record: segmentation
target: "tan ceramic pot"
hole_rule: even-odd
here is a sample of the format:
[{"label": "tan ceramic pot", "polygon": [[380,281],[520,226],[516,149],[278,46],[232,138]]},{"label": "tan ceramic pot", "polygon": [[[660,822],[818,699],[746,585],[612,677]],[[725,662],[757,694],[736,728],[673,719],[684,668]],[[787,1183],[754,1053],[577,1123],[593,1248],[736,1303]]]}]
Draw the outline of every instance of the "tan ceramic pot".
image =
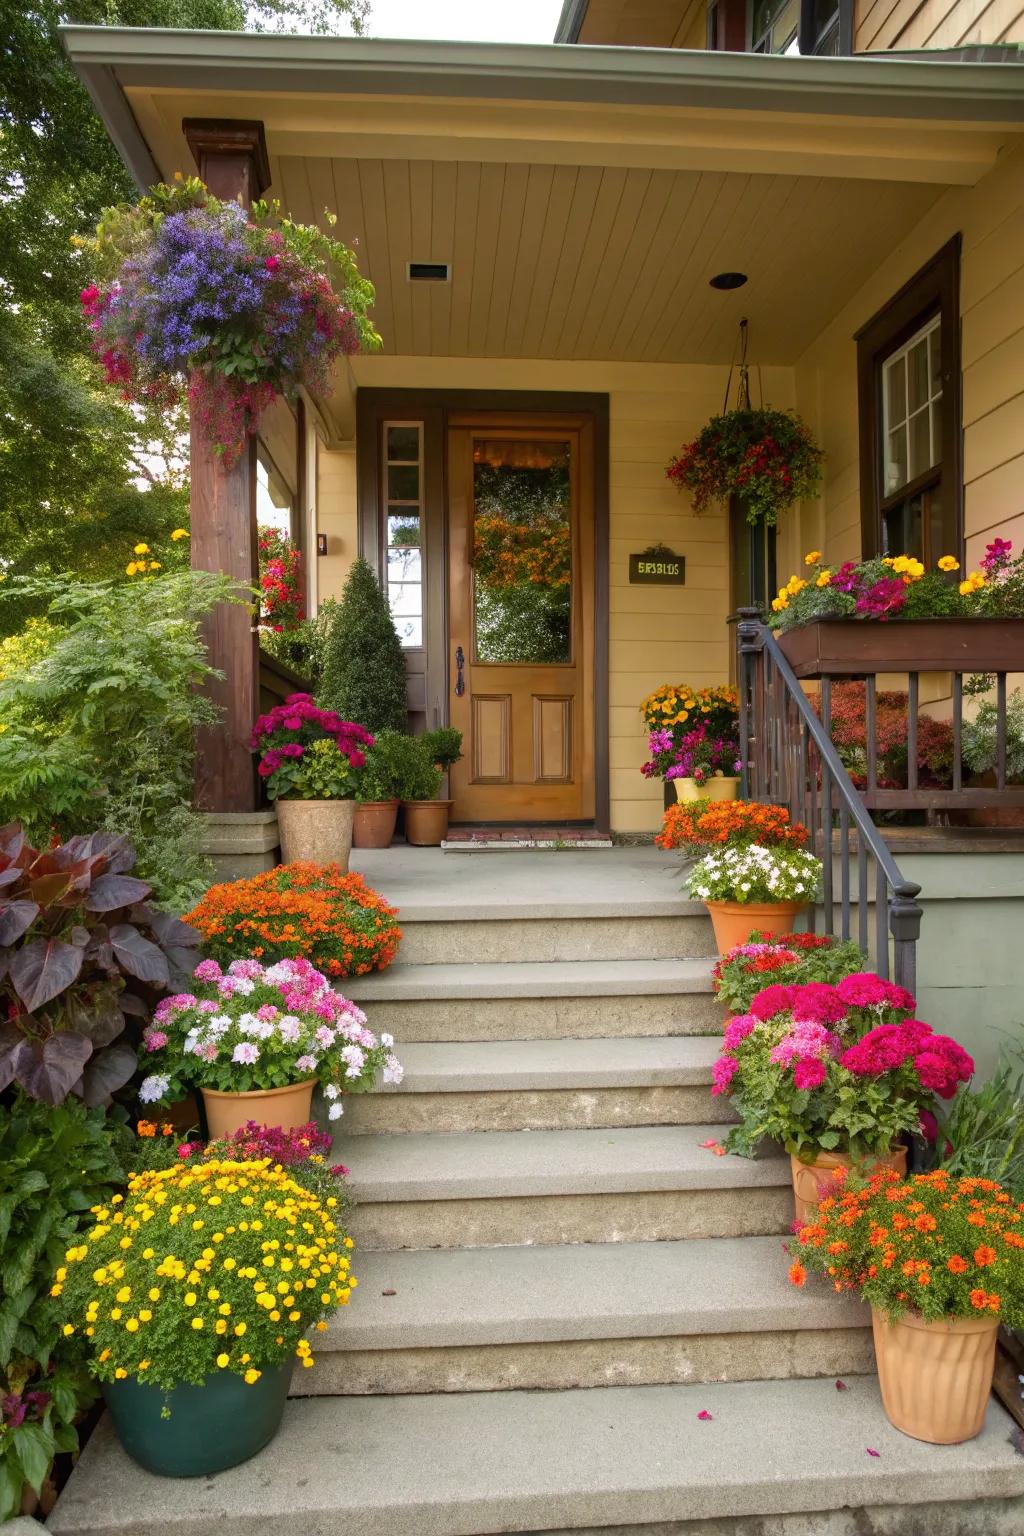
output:
[{"label": "tan ceramic pot", "polygon": [[304,1126],[311,1118],[311,1101],[316,1079],[308,1079],[298,1083],[267,1091],[225,1092],[205,1088],[201,1090],[210,1139],[226,1138],[251,1120],[261,1125],[281,1128],[287,1130]]},{"label": "tan ceramic pot", "polygon": [[795,919],[806,903],[740,903],[729,901],[707,901],[706,906],[712,921],[718,951],[722,956],[737,945],[745,943],[753,931],[775,936],[791,932]]},{"label": "tan ceramic pot", "polygon": [[378,802],[359,802],[356,808],[354,820],[353,843],[356,848],[364,849],[389,847],[394,837],[399,801],[396,799]]},{"label": "tan ceramic pot", "polygon": [[722,801],[730,801],[737,798],[741,781],[739,777],[714,776],[701,785],[694,778],[678,778],[672,781],[675,786],[677,801],[690,802],[699,800]]},{"label": "tan ceramic pot", "polygon": [[883,1312],[871,1309],[877,1369],[884,1409],[891,1423],[905,1435],[933,1444],[957,1444],[975,1437],[983,1426],[994,1373],[998,1318],[990,1315],[928,1322],[910,1313],[893,1324]]},{"label": "tan ceramic pot", "polygon": [[[791,1167],[796,1219],[801,1225],[812,1221],[819,1201],[822,1197],[822,1189],[827,1186],[836,1169],[840,1167],[848,1169],[853,1166],[853,1159],[847,1154],[819,1150],[814,1160],[809,1163],[791,1155]],[[867,1159],[859,1165],[868,1176],[880,1168],[892,1168],[905,1178],[907,1165],[907,1152],[904,1146],[893,1148],[887,1155]]]},{"label": "tan ceramic pot", "polygon": [[451,800],[404,801],[406,839],[410,844],[418,846],[439,846],[447,834]]},{"label": "tan ceramic pot", "polygon": [[282,862],[287,864],[299,860],[322,864],[337,863],[347,872],[352,842],[355,801],[350,799],[310,800],[279,798],[276,803],[281,846]]}]

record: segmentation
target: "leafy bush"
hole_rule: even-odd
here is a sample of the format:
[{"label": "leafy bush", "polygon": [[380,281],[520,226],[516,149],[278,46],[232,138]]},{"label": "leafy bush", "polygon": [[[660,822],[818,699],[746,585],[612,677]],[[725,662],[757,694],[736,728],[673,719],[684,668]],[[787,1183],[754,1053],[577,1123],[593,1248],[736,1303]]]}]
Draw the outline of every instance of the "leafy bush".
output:
[{"label": "leafy bush", "polygon": [[[834,684],[831,696],[831,736],[844,765],[858,787],[866,786],[868,769],[866,686],[862,680]],[[899,691],[879,691],[876,696],[876,756],[879,787],[903,787],[907,784],[909,694]],[[920,712],[918,716],[917,755],[919,785],[940,786],[950,783],[954,752],[953,731],[949,723]],[[820,696],[813,702],[820,710]]]},{"label": "leafy bush", "polygon": [[[992,772],[996,769],[998,760],[997,745],[998,708],[995,700],[986,699],[979,705],[975,718],[963,721],[962,736],[962,751],[964,761],[972,773],[981,774]],[[1024,781],[1024,693],[1016,688],[1007,699],[1006,718],[1006,781],[1016,783]]]},{"label": "leafy bush", "polygon": [[120,1155],[128,1151],[128,1139],[99,1112],[74,1101],[52,1108],[18,1097],[12,1105],[0,1105],[0,1425],[0,1523],[19,1513],[25,1483],[38,1494],[56,1453],[77,1450],[76,1417],[97,1395],[78,1340],[64,1337],[50,1293],[55,1272],[78,1237],[90,1209],[106,1200],[125,1179]]},{"label": "leafy bush", "polygon": [[424,732],[421,738],[431,761],[446,772],[462,757],[463,736],[461,731],[449,726],[443,726]]},{"label": "leafy bush", "polygon": [[1024,1327],[1024,1235],[1021,1231],[1021,1211],[996,1181],[971,1178],[955,1179],[944,1168],[902,1180],[894,1170],[882,1168],[863,1184],[821,1200],[813,1222],[801,1229],[792,1248],[791,1282],[802,1287],[808,1269],[824,1275],[833,1289],[859,1292],[865,1301],[896,1319],[912,1311],[929,1321],[993,1314],[1012,1327]]},{"label": "leafy bush", "polygon": [[1019,1064],[1004,1058],[999,1064],[992,1078],[975,1090],[957,1095],[943,1124],[934,1126],[934,1142],[938,1159],[947,1172],[954,1176],[974,1176],[997,1180],[1017,1201],[1024,1200],[1024,1075]]},{"label": "leafy bush", "polygon": [[415,737],[398,735],[393,739],[390,750],[390,759],[399,798],[404,801],[432,800],[438,796],[442,779],[442,771],[434,762],[430,745],[424,736]]},{"label": "leafy bush", "polygon": [[360,802],[379,802],[403,798],[404,742],[409,739],[404,733],[391,730],[383,730],[376,735],[373,746],[367,749],[365,765],[361,773],[357,796]]},{"label": "leafy bush", "polygon": [[137,848],[140,874],[152,884],[158,904],[179,910],[193,901],[206,882],[208,867],[198,854],[198,824],[191,810],[196,727],[216,721],[216,713],[200,687],[210,672],[199,628],[204,617],[233,593],[225,577],[202,571],[173,571],[115,582],[13,582],[0,584],[0,601],[8,590],[46,595],[57,632],[47,650],[26,668],[0,681],[0,820],[23,817],[28,835],[41,845],[56,831],[62,838],[101,827],[128,836]]},{"label": "leafy bush", "polygon": [[370,1091],[380,1072],[385,1083],[400,1083],[403,1074],[389,1035],[379,1040],[366,1026],[366,1014],[332,988],[331,983],[304,958],[281,960],[265,967],[255,958],[233,960],[225,974],[218,963],[208,957],[197,966],[189,990],[162,1000],[144,1037],[151,1070],[139,1088],[142,1103],[177,1103],[193,1088],[211,1088],[221,1092],[267,1091],[317,1078],[330,1104],[328,1115],[333,1121],[342,1115],[341,1094]]},{"label": "leafy bush", "polygon": [[262,626],[258,634],[262,650],[293,670],[304,679],[314,694],[319,692],[322,684],[327,640],[338,604],[336,599],[330,597],[321,603],[315,618],[302,620],[289,629],[279,632]]},{"label": "leafy bush", "polygon": [[200,936],[182,922],[147,905],[152,887],[130,874],[135,854],[127,840],[96,832],[41,853],[26,843],[20,826],[0,828],[0,999],[7,1017],[0,1025],[0,1091],[15,1082],[31,1097],[57,1106],[72,1092],[91,1105],[101,1104],[132,1078],[137,1052],[123,1040],[128,1015],[147,1015],[151,1002],[144,989],[163,989],[191,972]]},{"label": "leafy bush", "polygon": [[401,939],[395,910],[356,873],[345,873],[338,865],[294,862],[246,879],[211,887],[187,918],[202,934],[205,953],[223,964],[252,955],[266,963],[303,955],[320,971],[335,979],[365,974],[391,964]]},{"label": "leafy bush", "polygon": [[865,956],[854,942],[811,933],[796,933],[780,936],[763,935],[755,931],[748,942],[736,946],[717,961],[713,974],[713,985],[718,998],[732,1014],[748,1013],[754,996],[771,983],[789,986],[822,983],[833,985],[846,976],[863,970]]},{"label": "leafy bush", "polygon": [[387,729],[403,732],[407,730],[407,688],[405,658],[386,597],[369,564],[360,557],[353,563],[340,600],[334,612],[325,648],[323,679],[319,693],[319,702],[345,719],[361,722],[374,736]]},{"label": "leafy bush", "polygon": [[[168,1170],[131,1176],[125,1202],[99,1205],[92,1226],[68,1252],[55,1281],[66,1336],[87,1338],[93,1373],[101,1382],[132,1378],[168,1389],[185,1382],[199,1384],[219,1370],[231,1370],[253,1385],[265,1369],[283,1365],[293,1356],[312,1365],[306,1331],[350,1298],[349,1250],[353,1246],[338,1225],[338,1202],[332,1195],[321,1201],[283,1169],[258,1162],[191,1158]],[[191,1204],[204,1215],[195,1221],[178,1222],[177,1210]],[[254,1206],[260,1210],[262,1222],[250,1222]],[[218,1231],[223,1240],[211,1248],[210,1240]],[[295,1274],[317,1281],[311,1289]],[[145,1239],[135,1236],[145,1222]]]}]

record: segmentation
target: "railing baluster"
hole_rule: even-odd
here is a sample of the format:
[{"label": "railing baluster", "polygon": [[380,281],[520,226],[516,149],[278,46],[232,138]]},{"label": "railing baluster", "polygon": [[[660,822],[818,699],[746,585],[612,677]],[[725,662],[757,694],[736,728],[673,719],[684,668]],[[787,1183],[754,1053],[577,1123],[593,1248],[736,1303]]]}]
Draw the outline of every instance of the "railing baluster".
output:
[{"label": "railing baluster", "polygon": [[841,936],[844,941],[849,939],[851,931],[850,920],[850,824],[849,813],[845,803],[841,803],[839,809],[839,846],[841,889]]},{"label": "railing baluster", "polygon": [[952,789],[958,793],[962,787],[962,734],[963,712],[963,674],[955,671],[953,678],[952,716],[953,744]]},{"label": "railing baluster", "polygon": [[834,934],[833,876],[832,821],[831,796],[831,772],[827,765],[823,765],[822,780],[822,836],[820,856],[823,864],[823,896],[825,932],[830,935]]},{"label": "railing baluster", "polygon": [[858,834],[858,943],[862,951],[867,952],[869,927],[868,892],[868,870],[869,854],[863,838]]},{"label": "railing baluster", "polygon": [[1007,691],[1005,670],[997,673],[997,713],[996,736],[996,788],[1003,791],[1006,787],[1007,755]]},{"label": "railing baluster", "polygon": [[875,895],[876,945],[875,968],[877,973],[884,978],[889,978],[888,913],[888,896],[885,872],[880,862],[876,860],[876,890]]},{"label": "railing baluster", "polygon": [[919,697],[919,673],[914,671],[909,674],[907,737],[907,783],[908,791],[916,791],[918,787],[918,719]]}]

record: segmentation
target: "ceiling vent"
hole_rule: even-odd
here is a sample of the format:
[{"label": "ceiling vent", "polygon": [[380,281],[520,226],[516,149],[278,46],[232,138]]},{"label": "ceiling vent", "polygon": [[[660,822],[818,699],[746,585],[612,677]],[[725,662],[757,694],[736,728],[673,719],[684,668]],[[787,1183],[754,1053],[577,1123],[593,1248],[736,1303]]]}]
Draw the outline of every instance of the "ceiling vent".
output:
[{"label": "ceiling vent", "polygon": [[408,278],[410,282],[444,283],[450,281],[450,264],[439,262],[425,262],[409,261],[407,269]]}]

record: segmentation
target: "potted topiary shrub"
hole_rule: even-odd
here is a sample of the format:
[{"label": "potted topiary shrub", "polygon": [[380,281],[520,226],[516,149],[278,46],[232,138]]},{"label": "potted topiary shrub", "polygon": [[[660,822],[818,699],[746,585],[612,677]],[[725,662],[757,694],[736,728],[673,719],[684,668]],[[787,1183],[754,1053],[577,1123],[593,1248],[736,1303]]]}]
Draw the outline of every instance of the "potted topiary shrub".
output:
[{"label": "potted topiary shrub", "polygon": [[361,726],[318,707],[309,694],[296,693],[256,721],[251,740],[252,749],[261,753],[258,771],[266,784],[269,797],[276,801],[283,862],[305,861],[339,864],[347,870],[351,846],[356,792],[367,749],[375,738]]},{"label": "potted topiary shrub", "polygon": [[405,816],[406,841],[415,846],[440,846],[447,833],[451,800],[438,798],[444,771],[434,760],[434,750],[430,737],[424,735],[417,737],[402,737],[396,754],[400,770],[400,790]]},{"label": "potted topiary shrub", "polygon": [[324,649],[323,678],[318,697],[320,704],[345,719],[360,721],[375,737],[386,729],[404,733],[408,730],[406,661],[386,597],[370,565],[361,556],[353,564],[332,618]]},{"label": "potted topiary shrub", "polygon": [[[126,1196],[94,1207],[94,1224],[69,1248],[54,1283],[64,1336],[83,1338],[123,1447],[143,1468],[166,1477],[200,1477],[248,1460],[271,1440],[279,1427],[295,1362],[313,1364],[307,1332],[348,1300],[355,1282],[349,1272],[351,1242],[338,1223],[337,1199],[312,1192],[286,1168],[266,1162],[190,1157],[163,1171],[137,1173],[129,1181]],[[178,1222],[181,1208],[197,1213],[194,1219]]]},{"label": "potted topiary shrub", "polygon": [[312,1091],[318,1081],[329,1104],[329,1119],[341,1117],[341,1094],[371,1090],[380,1071],[385,1082],[399,1082],[403,1073],[396,1056],[366,1028],[366,1015],[333,988],[327,978],[303,957],[279,960],[265,967],[255,958],[233,960],[225,973],[217,961],[208,957],[196,967],[190,990],[165,998],[155,1010],[153,1026],[144,1035],[151,1070],[138,1089],[141,1103],[175,1102],[190,1087],[201,1093],[211,1138],[228,1136],[251,1120],[288,1130],[309,1122]]},{"label": "potted topiary shrub", "polygon": [[463,733],[452,726],[441,726],[424,732],[421,738],[429,754],[431,761],[445,773],[449,772],[452,766],[462,758]]},{"label": "potted topiary shrub", "polygon": [[354,821],[353,843],[356,848],[387,848],[394,836],[402,789],[404,743],[410,739],[402,732],[386,729],[376,735],[373,746],[367,750],[365,763],[360,775],[357,792],[358,798]]}]

